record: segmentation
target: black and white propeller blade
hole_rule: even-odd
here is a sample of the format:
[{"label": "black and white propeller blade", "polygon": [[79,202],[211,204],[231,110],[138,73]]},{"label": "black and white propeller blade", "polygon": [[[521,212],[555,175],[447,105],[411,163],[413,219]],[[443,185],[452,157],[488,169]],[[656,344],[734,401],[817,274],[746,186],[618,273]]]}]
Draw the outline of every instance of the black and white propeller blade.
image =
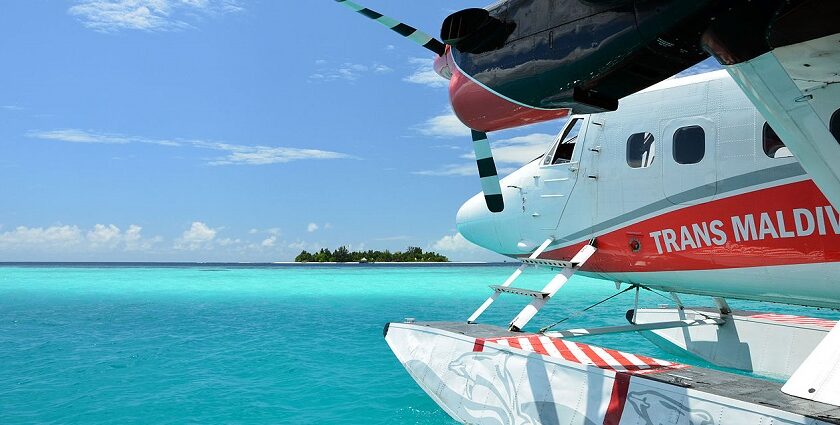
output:
[{"label": "black and white propeller blade", "polygon": [[[499,179],[489,143],[486,133],[472,130],[473,145],[483,192],[488,209],[492,212],[496,213],[504,210],[504,203]],[[443,56],[446,52],[444,44],[430,35],[415,28],[348,0],[335,0],[354,11],[380,23],[390,29],[433,52],[439,56]]]},{"label": "black and white propeller blade", "polygon": [[334,0],[371,19],[376,21],[403,36],[435,53],[439,56],[443,56],[445,52],[445,45],[440,41],[430,35],[415,28],[360,5],[354,2],[346,0]]},{"label": "black and white propeller blade", "polygon": [[496,213],[504,210],[504,203],[499,179],[491,149],[486,133],[472,130],[472,134],[473,146],[478,170],[485,199],[486,205],[490,211]]}]

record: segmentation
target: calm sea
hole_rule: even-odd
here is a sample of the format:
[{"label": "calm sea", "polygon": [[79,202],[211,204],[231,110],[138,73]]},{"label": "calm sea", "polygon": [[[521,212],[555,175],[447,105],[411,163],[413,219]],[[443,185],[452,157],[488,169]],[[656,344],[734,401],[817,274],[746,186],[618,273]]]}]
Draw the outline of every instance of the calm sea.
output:
[{"label": "calm sea", "polygon": [[[0,423],[246,423],[453,424],[415,384],[392,355],[381,335],[384,323],[413,316],[419,320],[465,320],[490,292],[486,285],[502,283],[514,266],[379,267],[371,266],[260,267],[195,265],[174,267],[130,266],[0,266]],[[613,283],[576,277],[533,322],[535,327],[556,321],[616,292]],[[629,292],[567,323],[572,326],[624,324],[624,312],[633,305]],[[692,362],[660,351],[639,336],[628,334],[598,338],[591,341],[662,358]],[[505,325],[523,301],[511,296],[489,310],[484,321]],[[550,272],[529,270],[516,286],[539,288],[551,277]],[[772,305],[774,311],[813,314],[836,319],[835,313]],[[655,294],[643,293],[642,305],[651,306],[669,302]],[[762,308],[754,303],[733,302],[735,308]]]}]

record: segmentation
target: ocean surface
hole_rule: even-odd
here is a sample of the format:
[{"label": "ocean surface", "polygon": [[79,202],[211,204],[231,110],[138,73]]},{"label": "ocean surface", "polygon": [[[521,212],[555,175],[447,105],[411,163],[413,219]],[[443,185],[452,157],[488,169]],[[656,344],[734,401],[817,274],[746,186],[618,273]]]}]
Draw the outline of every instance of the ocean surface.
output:
[{"label": "ocean surface", "polygon": [[[454,424],[416,385],[392,355],[381,335],[384,323],[412,317],[422,320],[464,320],[491,293],[487,285],[502,283],[515,266],[277,266],[189,265],[37,265],[0,265],[0,424],[35,423],[127,423]],[[617,292],[613,283],[576,276],[532,322],[534,329],[553,322]],[[624,312],[633,306],[633,294],[627,293],[567,322],[563,326],[625,324]],[[596,337],[587,341],[690,364],[698,361],[666,354],[635,334]],[[522,307],[522,298],[504,297],[486,313],[482,321],[504,325]],[[837,318],[836,312],[734,301],[732,307]],[[551,277],[551,272],[529,269],[516,286],[539,288]],[[670,303],[665,297],[643,291],[640,305],[649,307]],[[686,297],[687,303],[710,305],[709,299]]]}]

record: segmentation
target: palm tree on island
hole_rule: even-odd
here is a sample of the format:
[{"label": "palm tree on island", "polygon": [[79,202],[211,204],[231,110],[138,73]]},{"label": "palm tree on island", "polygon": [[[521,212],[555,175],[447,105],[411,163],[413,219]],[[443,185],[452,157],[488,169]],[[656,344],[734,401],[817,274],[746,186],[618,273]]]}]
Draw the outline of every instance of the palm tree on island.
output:
[{"label": "palm tree on island", "polygon": [[333,251],[325,248],[313,253],[303,250],[299,255],[295,257],[295,262],[304,263],[326,263],[324,262],[338,263],[357,262],[362,263],[385,262],[449,262],[448,257],[434,252],[426,251],[418,247],[409,247],[404,251],[400,251],[392,252],[388,250],[382,251],[375,250],[359,251],[350,251],[346,246],[342,246]]}]

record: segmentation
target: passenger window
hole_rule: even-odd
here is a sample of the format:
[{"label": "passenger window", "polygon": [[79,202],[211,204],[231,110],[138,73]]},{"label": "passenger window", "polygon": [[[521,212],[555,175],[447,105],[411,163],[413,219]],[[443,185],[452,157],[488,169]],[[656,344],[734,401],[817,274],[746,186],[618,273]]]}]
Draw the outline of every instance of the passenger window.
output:
[{"label": "passenger window", "polygon": [[830,120],[830,131],[834,137],[837,142],[840,143],[840,109],[837,109],[833,114]]},{"label": "passenger window", "polygon": [[583,124],[583,118],[576,118],[566,126],[555,144],[543,160],[543,165],[553,165],[571,162],[576,141]]},{"label": "passenger window", "polygon": [[765,122],[762,133],[762,145],[764,153],[770,158],[781,158],[792,157],[792,154],[772,128]]},{"label": "passenger window", "polygon": [[655,158],[655,141],[654,136],[650,133],[637,133],[630,136],[627,142],[627,163],[632,168],[646,168],[652,165]]},{"label": "passenger window", "polygon": [[698,126],[681,127],[674,133],[673,140],[673,156],[675,161],[680,164],[694,164],[698,163],[704,158],[705,152],[705,133],[702,127]]}]

